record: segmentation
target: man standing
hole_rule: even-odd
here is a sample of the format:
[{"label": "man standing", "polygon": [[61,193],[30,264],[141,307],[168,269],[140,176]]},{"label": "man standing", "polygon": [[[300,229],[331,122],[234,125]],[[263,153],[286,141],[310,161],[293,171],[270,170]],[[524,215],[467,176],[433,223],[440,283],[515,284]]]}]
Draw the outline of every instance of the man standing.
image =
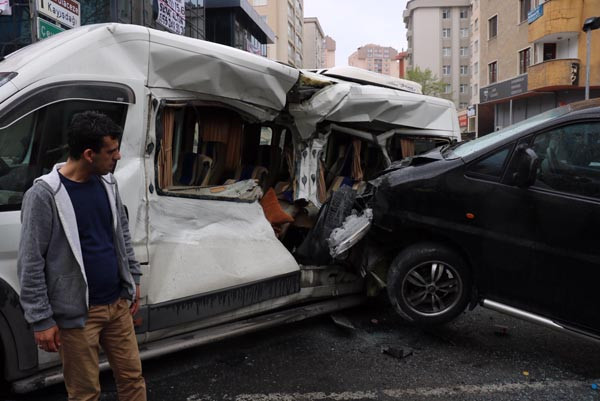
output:
[{"label": "man standing", "polygon": [[23,197],[21,241],[18,258],[18,271],[21,288],[20,297],[26,320],[33,326],[36,344],[46,352],[59,352],[63,365],[65,383],[70,400],[98,400],[100,395],[99,372],[98,366],[100,345],[104,351],[114,374],[120,400],[146,400],[146,393],[132,317],[138,311],[140,268],[131,246],[127,217],[119,195],[116,181],[111,173],[120,157],[119,146],[122,130],[105,114],[89,111],[75,114],[69,128],[69,157],[66,163],[56,165],[51,172],[37,179]]}]

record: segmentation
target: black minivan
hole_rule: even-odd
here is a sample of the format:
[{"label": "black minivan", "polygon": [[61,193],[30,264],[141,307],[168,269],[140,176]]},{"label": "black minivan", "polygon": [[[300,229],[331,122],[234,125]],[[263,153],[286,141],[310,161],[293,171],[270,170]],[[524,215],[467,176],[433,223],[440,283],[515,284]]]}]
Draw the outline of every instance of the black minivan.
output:
[{"label": "black minivan", "polygon": [[371,202],[374,214],[370,237],[398,251],[388,271],[387,286],[389,297],[399,313],[410,320],[423,324],[445,323],[459,315],[468,304],[483,306],[555,328],[600,339],[600,171],[600,99],[573,104],[552,110],[504,129],[471,141],[440,147],[421,155],[405,159],[384,171],[373,183],[375,187]]}]

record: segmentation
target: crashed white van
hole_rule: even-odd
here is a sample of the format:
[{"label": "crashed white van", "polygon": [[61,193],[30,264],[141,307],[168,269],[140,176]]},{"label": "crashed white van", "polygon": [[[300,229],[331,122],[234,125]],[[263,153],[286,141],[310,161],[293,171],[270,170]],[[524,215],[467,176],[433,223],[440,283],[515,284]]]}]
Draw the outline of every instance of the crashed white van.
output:
[{"label": "crashed white van", "polygon": [[[338,75],[301,71],[236,49],[132,25],[107,24],[86,26],[67,31],[13,53],[0,62],[0,329],[2,373],[19,393],[62,381],[56,355],[37,350],[19,305],[16,260],[20,229],[20,203],[32,180],[66,158],[66,129],[73,114],[85,110],[99,110],[124,127],[120,159],[115,172],[128,213],[136,256],[142,264],[142,309],[135,319],[143,359],[224,338],[354,305],[363,300],[365,284],[360,267],[337,262],[368,228],[369,210],[356,210],[355,228],[343,224],[353,206],[347,200],[333,205],[326,200],[353,187],[355,195],[364,191],[370,178],[400,156],[416,153],[415,140],[424,139],[447,142],[460,139],[455,108],[450,102]],[[305,250],[315,241],[320,208],[330,203],[330,210],[346,210],[328,230],[338,229],[323,264],[312,263]],[[266,204],[266,192],[275,203]]]}]

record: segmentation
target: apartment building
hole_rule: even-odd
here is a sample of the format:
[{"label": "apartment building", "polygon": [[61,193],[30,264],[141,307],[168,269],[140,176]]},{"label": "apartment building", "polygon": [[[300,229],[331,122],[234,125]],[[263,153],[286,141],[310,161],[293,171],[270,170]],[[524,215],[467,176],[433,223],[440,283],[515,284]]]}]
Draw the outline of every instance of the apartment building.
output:
[{"label": "apartment building", "polygon": [[325,57],[324,47],[325,35],[318,19],[314,17],[304,18],[304,29],[303,66],[305,68],[315,69],[324,68],[325,64],[324,55]]},{"label": "apartment building", "polygon": [[276,38],[274,44],[267,45],[267,58],[289,64],[296,67],[302,68],[304,65],[303,59],[304,35],[304,5],[303,0],[250,0],[254,8],[266,21],[268,25],[275,33]]},{"label": "apartment building", "polygon": [[367,44],[367,45],[360,47],[348,57],[348,65],[391,76],[398,77],[399,74],[397,57],[398,51],[391,47],[384,47],[374,44]]},{"label": "apartment building", "polygon": [[336,58],[335,54],[336,50],[336,41],[332,38],[330,36],[326,36],[324,42],[323,50],[324,54],[323,58],[324,62],[324,68],[330,68],[336,66]]},{"label": "apartment building", "polygon": [[466,109],[471,99],[470,43],[471,39],[470,19],[471,11],[471,0],[409,0],[403,15],[407,33],[408,48],[407,69],[419,67],[423,70],[428,68],[445,83],[444,97],[453,101],[458,109]]},{"label": "apartment building", "polygon": [[[493,0],[473,0],[473,11],[478,7],[479,30],[474,32],[472,41],[479,44],[478,56],[472,58],[472,68],[478,68],[478,74],[473,73],[473,87],[479,85],[479,99],[473,97],[472,101],[478,104],[476,109],[477,133],[481,135],[497,130],[561,105],[584,99],[586,52],[586,34],[581,30],[586,17],[600,14],[600,3],[596,0],[509,0],[500,2]],[[594,51],[590,60],[592,68],[592,97],[600,97],[600,52]],[[597,50],[600,45],[600,30],[593,32],[593,40]],[[477,23],[473,18],[473,26]]]}]

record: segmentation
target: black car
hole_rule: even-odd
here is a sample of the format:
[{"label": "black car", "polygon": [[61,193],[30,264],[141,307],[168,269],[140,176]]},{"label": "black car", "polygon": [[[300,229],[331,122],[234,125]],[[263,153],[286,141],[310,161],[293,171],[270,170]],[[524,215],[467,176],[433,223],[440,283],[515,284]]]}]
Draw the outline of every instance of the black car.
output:
[{"label": "black car", "polygon": [[397,311],[410,320],[423,324],[439,324],[453,319],[469,305],[481,305],[554,328],[600,338],[600,174],[600,98],[555,109],[475,140],[442,147],[393,165],[374,181],[375,191],[371,200],[374,214],[370,236],[384,247],[397,249],[386,278],[388,294]]}]

